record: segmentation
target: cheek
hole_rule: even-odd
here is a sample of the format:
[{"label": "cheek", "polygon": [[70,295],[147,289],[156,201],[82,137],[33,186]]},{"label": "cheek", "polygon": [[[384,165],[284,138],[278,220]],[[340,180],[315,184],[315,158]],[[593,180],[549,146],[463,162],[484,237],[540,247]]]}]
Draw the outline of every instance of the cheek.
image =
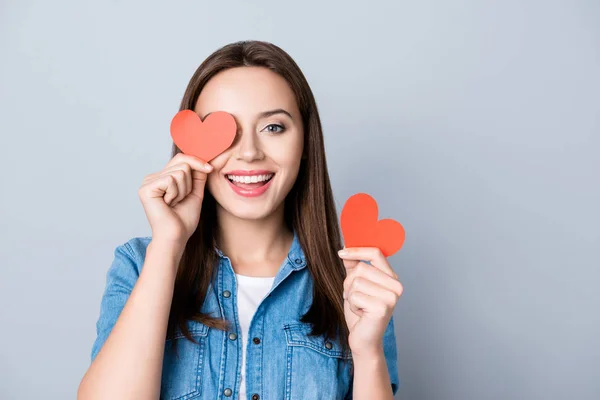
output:
[{"label": "cheek", "polygon": [[301,153],[296,150],[280,154],[276,162],[284,172],[284,178],[281,184],[285,191],[288,191],[293,185],[296,180],[298,175],[301,162]]},{"label": "cheek", "polygon": [[210,163],[214,168],[214,172],[210,175],[219,173],[225,165],[229,157],[229,151],[225,151],[227,152],[222,153],[213,159]]},{"label": "cheek", "polygon": [[290,170],[290,172],[296,173],[299,168],[300,164],[301,164],[303,151],[302,150],[302,144],[295,147],[288,152],[284,156],[286,165]]},{"label": "cheek", "polygon": [[270,146],[269,150],[269,154],[276,164],[285,169],[297,169],[300,163],[303,152],[303,144],[302,137],[297,135],[290,135],[287,140],[279,142]]},{"label": "cheek", "polygon": [[218,178],[219,180],[221,176],[220,175],[211,173],[212,174],[209,174],[207,178],[207,182],[206,186],[209,187],[213,187],[216,183],[217,185]]}]

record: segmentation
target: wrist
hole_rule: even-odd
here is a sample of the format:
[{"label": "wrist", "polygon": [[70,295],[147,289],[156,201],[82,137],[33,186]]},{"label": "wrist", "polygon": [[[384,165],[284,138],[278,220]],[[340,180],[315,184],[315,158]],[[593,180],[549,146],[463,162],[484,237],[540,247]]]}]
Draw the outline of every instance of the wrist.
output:
[{"label": "wrist", "polygon": [[185,249],[186,243],[181,241],[171,240],[159,237],[152,236],[149,245],[150,246],[161,249],[161,251],[166,252],[174,254],[172,255],[182,254],[184,249]]},{"label": "wrist", "polygon": [[184,251],[185,247],[186,246],[175,243],[166,241],[152,239],[147,247],[146,253],[146,260],[149,256],[155,259],[159,259],[161,264],[171,265],[176,272]]},{"label": "wrist", "polygon": [[358,352],[352,351],[352,358],[355,364],[360,363],[375,364],[381,360],[385,360],[385,354],[382,347],[377,349],[367,350]]}]

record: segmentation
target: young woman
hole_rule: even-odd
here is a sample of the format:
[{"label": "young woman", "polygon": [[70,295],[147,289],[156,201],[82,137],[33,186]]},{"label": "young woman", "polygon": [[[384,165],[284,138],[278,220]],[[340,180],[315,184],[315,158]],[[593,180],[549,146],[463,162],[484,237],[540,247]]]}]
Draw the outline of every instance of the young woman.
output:
[{"label": "young woman", "polygon": [[398,388],[397,356],[392,313],[403,287],[384,256],[375,248],[342,248],[336,209],[328,176],[321,125],[314,97],[302,72],[289,55],[272,43],[249,41],[226,45],[207,58],[192,76],[179,109],[192,109],[203,119],[213,111],[227,111],[235,117],[238,130],[232,146],[208,164],[173,147],[172,158],[162,171],[146,176],[138,192],[152,231],[152,236],[134,238],[116,248],[114,261],[108,272],[97,325],[97,337],[92,350],[92,363],[79,385],[78,399],[298,399],[391,399]]}]

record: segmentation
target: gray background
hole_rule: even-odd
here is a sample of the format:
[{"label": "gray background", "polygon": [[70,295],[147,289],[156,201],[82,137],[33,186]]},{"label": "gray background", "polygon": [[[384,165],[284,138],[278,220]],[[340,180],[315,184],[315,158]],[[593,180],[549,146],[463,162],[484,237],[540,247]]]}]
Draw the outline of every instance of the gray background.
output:
[{"label": "gray background", "polygon": [[486,1],[344,2],[162,2],[2,1],[0,11],[0,172],[1,176],[0,267],[0,399],[75,399],[76,388],[89,363],[105,276],[116,246],[134,236],[148,235],[150,231],[136,192],[144,176],[163,167],[170,154],[169,126],[189,78],[202,60],[221,45],[241,39],[269,40],[290,53],[302,68],[315,93],[325,130],[328,159],[338,207],[354,192],[368,191],[380,202],[380,216],[399,219],[408,231],[405,247],[390,260],[406,289],[395,311],[401,385],[397,399],[600,399],[599,241],[600,213],[600,5],[598,1]]}]

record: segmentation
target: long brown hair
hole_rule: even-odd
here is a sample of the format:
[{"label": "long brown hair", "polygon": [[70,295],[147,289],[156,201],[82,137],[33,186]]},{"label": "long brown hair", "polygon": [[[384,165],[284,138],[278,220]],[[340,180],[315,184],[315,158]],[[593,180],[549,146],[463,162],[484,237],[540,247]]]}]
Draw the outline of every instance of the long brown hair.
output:
[{"label": "long brown hair", "polygon": [[[296,182],[285,200],[285,221],[290,229],[295,230],[307,260],[307,266],[314,281],[313,302],[306,314],[302,316],[301,321],[312,324],[312,335],[323,335],[327,338],[339,337],[342,348],[348,352],[348,329],[345,321],[342,294],[345,269],[336,251],[341,249],[340,229],[326,162],[322,129],[317,107],[313,94],[301,70],[290,56],[280,48],[270,43],[261,41],[242,41],[226,45],[213,53],[197,68],[186,89],[179,110],[193,109],[203,87],[217,73],[226,69],[247,66],[265,67],[283,77],[292,89],[302,118],[304,129],[304,152]],[[199,224],[187,243],[178,268],[168,328],[169,337],[177,326],[188,340],[193,340],[187,327],[187,320],[195,320],[215,329],[226,330],[230,327],[229,322],[200,312],[217,264],[218,256],[215,249],[216,217],[216,201],[207,189],[204,196]],[[172,157],[181,151],[174,143]]]}]

